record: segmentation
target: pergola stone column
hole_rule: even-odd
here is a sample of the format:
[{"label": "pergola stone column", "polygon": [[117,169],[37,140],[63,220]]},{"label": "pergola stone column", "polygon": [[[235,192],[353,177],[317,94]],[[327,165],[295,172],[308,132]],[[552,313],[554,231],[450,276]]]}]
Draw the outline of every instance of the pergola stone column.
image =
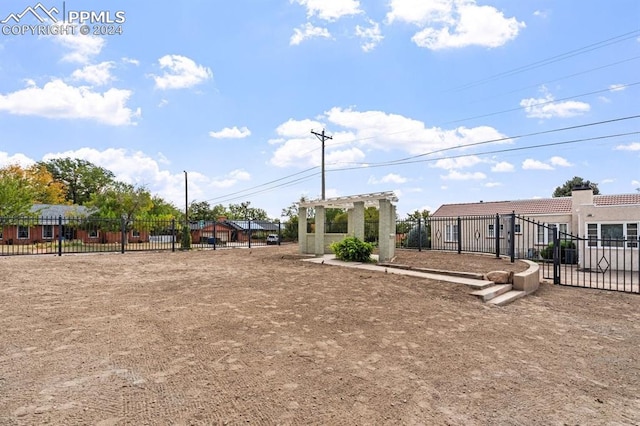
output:
[{"label": "pergola stone column", "polygon": [[[348,214],[348,233],[362,240],[365,238],[365,208],[370,205],[379,209],[379,261],[388,261],[393,258],[395,251],[395,206],[391,203],[399,201],[393,192],[377,193],[340,197],[323,200],[306,201],[299,203],[299,253],[304,254],[313,254],[319,257],[327,252],[326,235],[332,234],[325,234],[325,208],[337,208],[346,209]],[[315,220],[315,232],[313,248],[308,247],[307,230],[307,208],[314,208],[316,213]]]},{"label": "pergola stone column", "polygon": [[299,252],[300,254],[304,254],[307,249],[307,207],[299,207],[298,212],[298,230]]}]

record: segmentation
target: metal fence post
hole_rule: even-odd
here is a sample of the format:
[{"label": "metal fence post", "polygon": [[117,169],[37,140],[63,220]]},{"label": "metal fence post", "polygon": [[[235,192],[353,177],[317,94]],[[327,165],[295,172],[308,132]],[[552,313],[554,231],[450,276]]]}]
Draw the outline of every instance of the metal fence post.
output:
[{"label": "metal fence post", "polygon": [[495,222],[495,250],[496,258],[500,258],[500,235],[501,237],[500,230],[500,215],[496,213]]},{"label": "metal fence post", "polygon": [[511,215],[510,227],[509,234],[510,235],[509,248],[511,257],[510,258],[511,263],[515,263],[515,221],[516,217],[515,215],[515,211],[513,211]]},{"label": "metal fence post", "polygon": [[558,228],[552,225],[553,235],[553,280],[555,285],[560,285],[560,249],[558,233]]},{"label": "metal fence post", "polygon": [[457,217],[457,229],[458,233],[457,237],[458,249],[458,254],[461,254],[462,250],[462,221],[461,217]]},{"label": "metal fence post", "polygon": [[216,250],[217,240],[217,234],[216,229],[217,221],[214,221],[213,226],[213,250]]},{"label": "metal fence post", "polygon": [[282,222],[278,221],[278,246],[282,245],[281,244],[282,235],[281,228],[281,223]]},{"label": "metal fence post", "polygon": [[248,248],[251,248],[251,221],[250,219],[246,222],[248,222]]},{"label": "metal fence post", "polygon": [[62,216],[59,216],[58,219],[58,256],[62,256],[62,249],[63,233]]},{"label": "metal fence post", "polygon": [[418,221],[418,235],[417,233],[418,241],[418,251],[421,252],[422,250],[422,232],[421,219],[419,216]]},{"label": "metal fence post", "polygon": [[121,220],[121,254],[124,254],[125,252],[125,248],[126,228],[126,223],[124,217],[122,217]]},{"label": "metal fence post", "polygon": [[172,243],[171,248],[172,252],[175,252],[176,235],[175,228],[175,217],[171,222],[171,234],[172,238],[171,241]]}]

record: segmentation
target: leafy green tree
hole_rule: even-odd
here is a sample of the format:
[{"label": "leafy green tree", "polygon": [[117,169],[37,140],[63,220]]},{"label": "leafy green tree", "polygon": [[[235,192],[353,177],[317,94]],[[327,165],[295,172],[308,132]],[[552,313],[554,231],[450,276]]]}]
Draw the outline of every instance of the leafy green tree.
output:
[{"label": "leafy green tree", "polygon": [[248,219],[257,220],[268,220],[268,216],[265,210],[258,208],[250,207],[251,202],[247,201],[239,204],[229,204],[228,209],[228,218],[235,220],[244,220]]},{"label": "leafy green tree", "polygon": [[117,219],[122,218],[125,222],[126,226],[130,227],[135,218],[142,218],[148,215],[154,206],[151,194],[145,187],[136,187],[130,184],[119,182],[115,182],[111,186],[104,190],[95,194],[87,205],[96,209],[95,215],[102,218]]},{"label": "leafy green tree", "polygon": [[152,197],[151,201],[153,205],[150,210],[146,212],[146,216],[151,219],[170,220],[179,218],[183,215],[181,211],[173,204],[156,195]]},{"label": "leafy green tree", "polygon": [[66,200],[74,204],[83,205],[89,203],[93,194],[99,193],[114,183],[115,176],[112,172],[102,167],[97,166],[88,161],[80,159],[66,157],[68,158],[60,158],[38,163],[39,166],[44,166],[51,174],[54,180],[63,184],[66,190]]},{"label": "leafy green tree", "polygon": [[198,221],[202,220],[209,221],[217,220],[219,217],[223,216],[227,217],[228,215],[227,209],[221,204],[216,205],[212,207],[209,203],[205,201],[199,202],[193,201],[189,206],[189,219],[193,221]]},{"label": "leafy green tree", "polygon": [[0,169],[0,217],[10,217],[27,216],[31,215],[31,209],[36,193],[26,180],[19,177],[14,174],[6,172],[6,169]]},{"label": "leafy green tree", "polygon": [[588,180],[585,180],[581,177],[576,176],[571,179],[567,181],[561,186],[557,186],[552,196],[555,197],[562,197],[571,196],[572,191],[574,187],[588,187],[592,188],[594,195],[600,194],[599,187],[598,189],[597,183],[593,183]]}]

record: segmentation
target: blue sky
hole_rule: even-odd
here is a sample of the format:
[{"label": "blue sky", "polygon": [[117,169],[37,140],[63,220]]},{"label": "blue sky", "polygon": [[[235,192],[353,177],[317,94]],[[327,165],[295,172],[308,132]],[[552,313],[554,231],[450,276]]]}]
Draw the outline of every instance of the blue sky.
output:
[{"label": "blue sky", "polygon": [[[638,116],[640,110],[640,3],[636,0],[530,0],[265,0],[150,2],[56,0],[39,2],[3,1],[0,10],[0,94],[0,165],[30,163],[62,156],[81,157],[111,170],[123,181],[143,185],[183,208],[185,169],[189,178],[189,200],[226,204],[247,201],[275,216],[302,195],[317,199],[321,193],[321,144],[310,130],[331,134],[326,150],[326,197],[396,191],[400,216],[416,209],[436,210],[441,204],[549,197],[556,186],[577,175],[598,183],[602,194],[634,193],[640,186],[640,141]],[[33,35],[22,25],[62,26],[63,11],[67,19],[69,12],[95,12],[88,30],[113,32],[104,36],[79,34],[55,35]],[[45,21],[41,24],[29,10],[36,10]],[[57,22],[43,16],[46,9]]]}]

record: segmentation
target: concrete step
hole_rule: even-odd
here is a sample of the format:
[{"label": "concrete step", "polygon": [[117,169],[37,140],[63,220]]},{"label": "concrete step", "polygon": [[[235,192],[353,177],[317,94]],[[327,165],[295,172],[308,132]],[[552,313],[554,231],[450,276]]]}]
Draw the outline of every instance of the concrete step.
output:
[{"label": "concrete step", "polygon": [[488,303],[499,306],[503,306],[527,295],[526,291],[516,291],[512,290],[507,292],[488,301]]},{"label": "concrete step", "polygon": [[495,285],[488,287],[484,289],[471,292],[471,294],[480,298],[485,302],[495,298],[513,289],[511,284],[498,284],[500,285]]}]

